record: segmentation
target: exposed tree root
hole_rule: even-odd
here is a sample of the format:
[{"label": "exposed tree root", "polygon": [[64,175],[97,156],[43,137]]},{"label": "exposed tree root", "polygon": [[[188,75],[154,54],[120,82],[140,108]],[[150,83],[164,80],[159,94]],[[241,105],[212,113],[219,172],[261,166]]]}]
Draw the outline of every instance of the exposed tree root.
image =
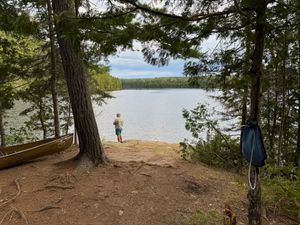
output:
[{"label": "exposed tree root", "polygon": [[152,175],[145,173],[138,173],[141,175],[149,177],[152,177]]},{"label": "exposed tree root", "polygon": [[9,203],[15,200],[21,193],[21,189],[20,185],[18,181],[20,178],[18,178],[14,180],[14,182],[18,190],[17,194],[10,199],[6,200],[5,202],[0,205],[0,209],[1,208],[5,206]]},{"label": "exposed tree root", "polygon": [[40,212],[52,209],[62,209],[62,208],[58,206],[48,205],[50,206],[46,206],[32,212]]},{"label": "exposed tree root", "polygon": [[10,217],[9,221],[11,220],[13,213],[14,212],[18,214],[24,221],[26,225],[28,225],[29,224],[27,219],[23,212],[14,207],[11,207],[11,208],[4,216],[0,222],[0,225],[2,225],[5,220],[9,215]]},{"label": "exposed tree root", "polygon": [[74,186],[67,186],[53,185],[49,185],[44,187],[47,189],[64,189],[62,190],[70,189],[74,189]]}]

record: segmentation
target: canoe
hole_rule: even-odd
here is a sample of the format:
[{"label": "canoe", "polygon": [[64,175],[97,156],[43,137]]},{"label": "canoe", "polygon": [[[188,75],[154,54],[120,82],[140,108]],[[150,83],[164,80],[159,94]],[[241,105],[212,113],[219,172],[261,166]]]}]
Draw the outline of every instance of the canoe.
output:
[{"label": "canoe", "polygon": [[23,163],[40,157],[45,156],[62,151],[68,148],[72,145],[73,141],[73,133],[68,135],[62,136],[58,138],[51,138],[43,140],[21,145],[12,146],[4,148],[0,148],[0,169]]}]

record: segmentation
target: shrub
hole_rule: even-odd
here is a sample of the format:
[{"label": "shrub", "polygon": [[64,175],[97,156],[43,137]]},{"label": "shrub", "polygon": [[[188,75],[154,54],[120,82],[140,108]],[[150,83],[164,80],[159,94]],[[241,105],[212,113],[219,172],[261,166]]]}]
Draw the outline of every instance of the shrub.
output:
[{"label": "shrub", "polygon": [[[211,119],[211,114],[214,114],[216,112],[209,112],[205,105],[199,105],[191,111],[184,109],[183,112],[183,116],[186,121],[185,126],[187,130],[191,132],[192,136],[197,139],[197,142],[193,144],[190,144],[187,139],[180,143],[181,147],[181,156],[185,159],[191,158],[189,159],[200,161],[213,166],[224,168],[229,168],[236,167],[239,159],[240,159],[239,143],[237,139],[230,138],[229,136],[222,134],[221,130],[219,129],[217,120]],[[201,133],[207,132],[207,137],[205,141],[201,136]]]},{"label": "shrub", "polygon": [[264,182],[264,192],[263,196],[266,208],[270,212],[274,214],[281,214],[288,215],[296,220],[300,221],[300,169],[295,167],[291,166],[278,167],[280,166],[272,166],[268,165],[263,169],[261,174]]}]

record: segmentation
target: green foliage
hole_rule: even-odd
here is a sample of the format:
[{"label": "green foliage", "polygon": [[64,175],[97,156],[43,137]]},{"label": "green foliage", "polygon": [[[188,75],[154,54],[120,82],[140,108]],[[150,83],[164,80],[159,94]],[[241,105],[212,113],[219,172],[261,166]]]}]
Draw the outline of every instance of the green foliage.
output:
[{"label": "green foliage", "polygon": [[214,131],[218,130],[217,125],[218,127],[218,123],[217,120],[213,120],[210,115],[216,114],[215,113],[215,111],[211,113],[208,110],[207,106],[203,104],[198,104],[196,108],[193,109],[189,112],[188,110],[184,109],[182,114],[184,119],[186,120],[185,127],[188,131],[190,131],[193,137],[195,138],[199,138],[201,133],[207,129],[207,133],[209,134]]},{"label": "green foliage", "polygon": [[38,140],[38,137],[34,135],[34,133],[29,130],[25,127],[24,126],[22,127],[17,129],[15,128],[10,128],[9,134],[6,139],[7,145],[11,145],[20,144],[28,142],[32,142],[33,141]]},{"label": "green foliage", "polygon": [[212,89],[217,88],[216,82],[213,81],[217,78],[213,77],[207,77],[209,76],[205,77],[192,78],[182,77],[165,77],[155,78],[133,79],[122,79],[122,88],[125,89],[149,89],[154,88],[152,89],[159,88],[195,88]]},{"label": "green foliage", "polygon": [[189,217],[183,221],[183,224],[186,225],[218,225],[223,224],[223,218],[221,214],[216,211],[212,210],[211,210],[206,213],[205,213],[200,210],[198,210]]},{"label": "green foliage", "polygon": [[36,33],[38,29],[38,23],[32,19],[29,13],[20,9],[22,9],[22,1],[17,2],[15,1],[4,0],[0,0],[0,30],[5,31],[14,32],[27,35]]},{"label": "green foliage", "polygon": [[122,88],[125,89],[137,89],[166,88],[189,88],[190,86],[188,82],[188,78],[180,77],[162,77],[160,78],[154,78],[134,79],[122,79]]},{"label": "green foliage", "polygon": [[275,166],[269,166],[265,167],[262,171],[262,175],[264,186],[264,192],[263,197],[265,205],[269,213],[274,214],[279,214],[290,215],[296,220],[300,221],[300,169],[290,165],[288,166],[279,167]]},{"label": "green foliage", "polygon": [[15,95],[15,91],[14,91],[12,86],[9,84],[0,85],[0,110],[4,112],[4,111],[12,108],[14,104]]},{"label": "green foliage", "polygon": [[[191,132],[192,136],[197,139],[196,143],[191,144],[186,140],[180,143],[181,147],[181,156],[185,159],[190,158],[193,160],[200,161],[213,166],[225,168],[229,169],[236,166],[240,155],[238,140],[237,139],[233,139],[226,135],[223,135],[218,127],[217,121],[211,118],[207,108],[205,105],[199,105],[194,109],[190,111],[183,109],[183,116],[186,121],[185,126],[187,130]],[[202,137],[205,131],[207,135],[206,140]]]},{"label": "green foliage", "polygon": [[199,161],[211,166],[227,169],[232,169],[236,167],[238,163],[240,156],[239,148],[239,144],[237,139],[231,139],[227,136],[227,144],[224,140],[219,134],[215,134],[210,140],[204,141],[198,141],[196,145],[189,144],[186,140],[180,143],[181,148],[180,152],[182,157],[185,159],[189,158],[195,161]]},{"label": "green foliage", "polygon": [[121,80],[117,78],[110,75],[110,71],[109,67],[99,66],[94,65],[90,67],[89,72],[89,83],[91,90],[93,94],[99,93],[99,91],[105,92],[106,91],[120,90],[122,87]]},{"label": "green foliage", "polygon": [[19,93],[23,101],[30,103],[30,107],[29,107],[19,114],[22,116],[29,116],[29,120],[25,123],[27,128],[32,131],[42,130],[44,138],[50,136],[53,132],[52,112],[51,103],[51,98],[49,88],[49,81],[45,79],[34,79],[28,86],[28,87],[21,91]]}]

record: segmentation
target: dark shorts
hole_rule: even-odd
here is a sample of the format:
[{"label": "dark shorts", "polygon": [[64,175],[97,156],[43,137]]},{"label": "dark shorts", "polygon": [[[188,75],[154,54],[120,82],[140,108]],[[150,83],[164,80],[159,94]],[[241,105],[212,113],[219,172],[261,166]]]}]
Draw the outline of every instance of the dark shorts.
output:
[{"label": "dark shorts", "polygon": [[115,131],[116,135],[121,135],[122,129],[123,128],[116,128]]}]

